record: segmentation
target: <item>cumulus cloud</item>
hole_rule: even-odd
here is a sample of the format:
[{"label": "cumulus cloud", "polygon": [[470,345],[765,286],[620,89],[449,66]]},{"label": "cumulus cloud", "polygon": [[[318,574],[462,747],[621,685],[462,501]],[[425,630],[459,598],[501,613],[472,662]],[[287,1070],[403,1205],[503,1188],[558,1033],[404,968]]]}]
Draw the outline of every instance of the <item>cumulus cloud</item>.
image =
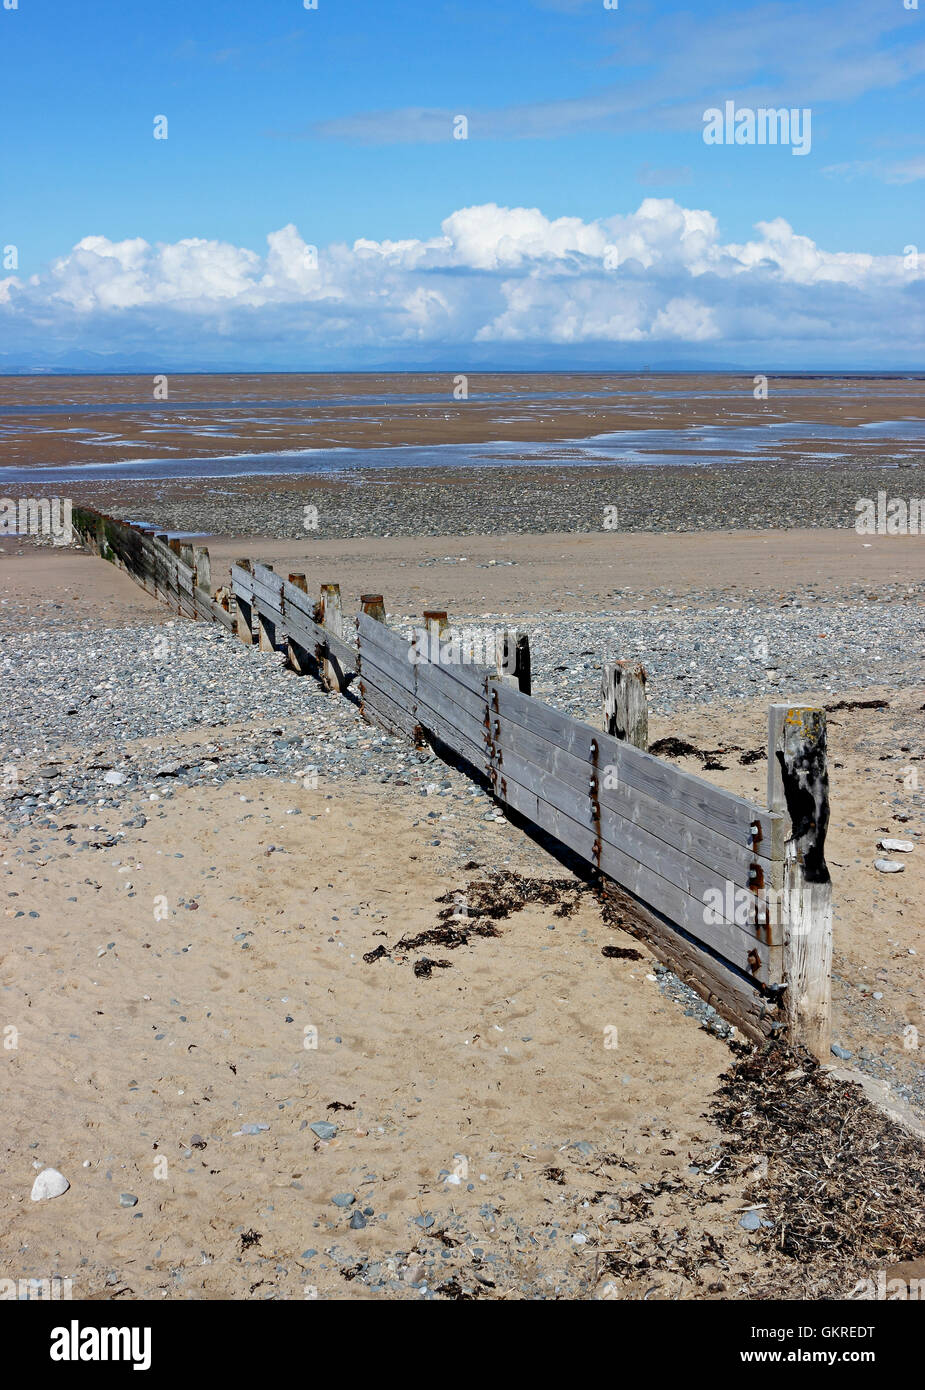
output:
[{"label": "cumulus cloud", "polygon": [[431,238],[309,245],[292,224],[268,234],[265,254],[220,241],[191,237],[167,245],[89,235],[37,276],[0,280],[0,352],[65,353],[75,345],[101,353],[154,350],[208,358],[220,348],[255,361],[271,347],[297,361],[348,364],[361,352],[381,349],[402,356],[417,347],[452,348],[468,345],[717,344],[728,350],[783,344],[850,347],[871,357],[894,342],[900,320],[908,348],[922,350],[925,253],[920,269],[915,255],[824,250],[780,217],[756,224],[754,237],[741,245],[723,241],[717,219],[707,210],[686,208],[670,199],[645,198],[636,210],[587,222],[577,217],[548,218],[538,209],[487,204],[454,210]]}]

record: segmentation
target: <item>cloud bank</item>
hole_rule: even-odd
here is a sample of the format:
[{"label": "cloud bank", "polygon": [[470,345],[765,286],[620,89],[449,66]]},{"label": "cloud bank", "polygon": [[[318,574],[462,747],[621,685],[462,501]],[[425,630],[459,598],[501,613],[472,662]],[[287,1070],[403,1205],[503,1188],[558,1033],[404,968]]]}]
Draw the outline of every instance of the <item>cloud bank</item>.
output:
[{"label": "cloud bank", "polygon": [[747,355],[748,360],[850,363],[912,362],[925,346],[925,249],[901,248],[893,255],[825,251],[780,218],[756,224],[754,238],[742,244],[723,242],[715,216],[668,199],[645,198],[634,212],[588,221],[573,217],[547,218],[540,210],[484,204],[454,211],[431,239],[371,240],[313,248],[292,224],[268,234],[266,253],[194,236],[167,245],[89,235],[37,276],[0,278],[0,351],[8,365],[67,358],[69,353],[168,355],[176,360],[348,366],[377,358],[399,363],[471,348],[513,361],[526,349],[568,363],[569,353],[599,345],[602,363],[611,348],[638,349],[639,359],[718,353],[726,363]]}]

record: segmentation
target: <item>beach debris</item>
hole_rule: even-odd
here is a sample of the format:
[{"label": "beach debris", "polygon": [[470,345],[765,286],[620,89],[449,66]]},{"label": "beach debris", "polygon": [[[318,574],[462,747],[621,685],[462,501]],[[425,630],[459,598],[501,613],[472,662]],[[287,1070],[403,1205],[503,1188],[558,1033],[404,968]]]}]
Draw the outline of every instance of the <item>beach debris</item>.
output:
[{"label": "beach debris", "polygon": [[843,700],[824,706],[827,712],[847,710],[849,711],[865,709],[886,709],[890,708],[888,700],[882,699],[871,699],[869,700]]},{"label": "beach debris", "polygon": [[269,1124],[261,1123],[248,1122],[243,1125],[240,1130],[234,1132],[233,1138],[243,1135],[255,1135],[269,1130]]},{"label": "beach debris", "polygon": [[890,838],[884,838],[878,841],[878,848],[893,853],[910,853],[914,851],[916,845],[912,841]]},{"label": "beach debris", "polygon": [[611,959],[625,959],[637,961],[643,959],[642,954],[633,948],[627,948],[607,945],[602,948],[602,955]]},{"label": "beach debris", "polygon": [[384,945],[381,944],[373,950],[363,954],[363,960],[368,964],[374,963],[377,960],[384,958],[390,958],[390,953]]},{"label": "beach debris", "polygon": [[904,872],[905,868],[904,864],[898,861],[881,858],[877,858],[874,862],[874,868],[881,873],[899,873]]},{"label": "beach debris", "polygon": [[58,1170],[49,1167],[40,1172],[35,1179],[31,1192],[31,1200],[35,1201],[48,1200],[62,1195],[68,1190],[70,1185],[68,1181]]},{"label": "beach debris", "polygon": [[451,962],[444,960],[433,960],[427,957],[423,957],[414,963],[413,970],[415,977],[422,978],[430,979],[434,968],[451,968]]}]

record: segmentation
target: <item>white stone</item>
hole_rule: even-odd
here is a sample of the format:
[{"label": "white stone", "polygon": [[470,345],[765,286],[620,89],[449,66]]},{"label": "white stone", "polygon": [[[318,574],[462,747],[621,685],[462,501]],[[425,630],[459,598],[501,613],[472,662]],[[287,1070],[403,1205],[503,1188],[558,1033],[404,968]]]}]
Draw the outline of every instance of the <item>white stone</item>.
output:
[{"label": "white stone", "polygon": [[874,861],[874,866],[879,872],[886,873],[897,873],[904,872],[905,865],[898,861],[879,858]]},{"label": "white stone", "polygon": [[885,838],[878,841],[878,848],[890,852],[911,853],[915,849],[915,845],[912,841],[890,838]]},{"label": "white stone", "polygon": [[67,1179],[57,1170],[53,1168],[45,1168],[36,1178],[31,1191],[31,1200],[36,1201],[46,1200],[57,1197],[66,1192],[70,1185]]},{"label": "white stone", "polygon": [[110,770],[105,773],[103,780],[105,784],[114,786],[123,784],[125,780],[125,774],[115,770]]}]

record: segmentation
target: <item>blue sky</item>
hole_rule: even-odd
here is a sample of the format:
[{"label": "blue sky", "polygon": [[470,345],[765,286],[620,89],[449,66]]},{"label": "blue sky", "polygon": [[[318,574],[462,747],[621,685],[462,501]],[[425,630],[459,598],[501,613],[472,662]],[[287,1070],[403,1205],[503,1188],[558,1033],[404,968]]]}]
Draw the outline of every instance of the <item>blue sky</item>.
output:
[{"label": "blue sky", "polygon": [[[15,248],[0,265],[0,362],[12,365],[160,355],[171,362],[327,366],[474,360],[586,365],[667,360],[849,365],[914,364],[924,342],[925,0],[861,0],[755,4],[580,0],[376,4],[368,0],[220,0],[96,1],[0,0],[1,248]],[[741,107],[810,108],[812,148],[802,158],[785,145],[706,145],[702,113],[729,100]],[[152,138],[158,115],[167,116],[167,140]],[[468,139],[453,139],[453,120],[468,120]]]}]

